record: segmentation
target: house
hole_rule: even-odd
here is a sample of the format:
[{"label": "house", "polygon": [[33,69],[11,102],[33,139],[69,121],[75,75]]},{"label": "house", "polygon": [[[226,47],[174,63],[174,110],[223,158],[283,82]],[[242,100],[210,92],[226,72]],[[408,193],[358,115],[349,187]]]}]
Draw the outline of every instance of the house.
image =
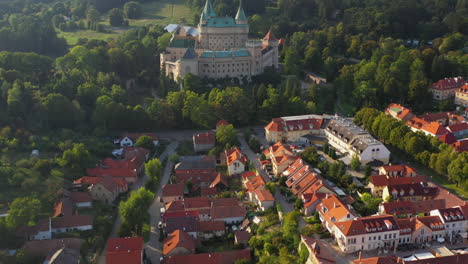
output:
[{"label": "house", "polygon": [[390,157],[390,152],[383,143],[375,139],[365,130],[353,124],[352,120],[340,118],[329,121],[325,129],[325,134],[328,140],[329,144],[340,152],[346,155],[350,159],[356,155],[359,159],[361,164],[365,165],[371,162],[377,161],[384,164],[388,164]]},{"label": "house", "polygon": [[450,133],[444,126],[437,122],[430,122],[430,123],[423,127],[422,127],[420,131],[427,135],[432,136],[438,137],[439,136]]},{"label": "house", "polygon": [[207,197],[212,198],[219,194],[221,194],[220,193],[217,188],[206,187],[202,187],[200,188],[201,194],[199,194],[203,197]]},{"label": "house", "polygon": [[238,230],[234,232],[234,238],[235,244],[238,244],[246,246],[248,245],[248,242],[251,236],[249,233],[250,232]]},{"label": "house", "polygon": [[380,216],[376,216],[362,217],[354,220],[339,222],[336,223],[334,232],[337,243],[339,247],[343,252],[348,253],[359,251],[366,251],[381,248],[393,249],[398,243],[400,230],[396,220],[393,216],[385,215]]},{"label": "house", "polygon": [[92,207],[92,197],[90,193],[86,192],[80,192],[74,191],[70,193],[70,199],[75,207],[80,208],[88,208]]},{"label": "house", "polygon": [[463,122],[465,121],[464,117],[458,115],[457,112],[453,111],[454,112],[443,112],[431,113],[427,113],[419,117],[423,120],[430,123],[431,122],[436,122],[440,124],[445,127],[451,125]]},{"label": "house", "polygon": [[406,177],[412,177],[417,175],[417,171],[413,168],[405,165],[394,165],[390,164],[387,166],[382,166],[378,168],[379,175],[385,175],[395,177],[395,176]]},{"label": "house", "polygon": [[321,240],[306,236],[301,235],[301,243],[304,244],[309,252],[309,256],[306,262],[308,264],[332,264],[336,263],[334,251]]},{"label": "house", "polygon": [[461,207],[454,207],[450,208],[444,208],[431,211],[430,214],[432,216],[438,216],[443,224],[445,225],[445,236],[449,238],[449,241],[451,241],[458,235],[462,233],[466,232],[467,221],[468,221]]},{"label": "house", "polygon": [[70,232],[75,231],[82,231],[91,230],[93,227],[93,217],[90,215],[71,215],[69,216],[65,216],[54,218],[47,218],[39,220],[37,224],[34,226],[27,227],[19,231],[19,234],[26,237],[29,240],[47,240],[52,238],[53,234],[60,233]]},{"label": "house", "polygon": [[212,207],[211,210],[211,219],[217,221],[224,221],[227,225],[243,223],[241,222],[245,219],[246,213],[247,213],[245,208],[241,206],[237,205],[231,205],[229,206],[222,206]]},{"label": "house", "polygon": [[215,133],[211,131],[208,132],[198,133],[193,134],[193,140],[194,148],[195,152],[206,152],[214,148],[215,144]]},{"label": "house", "polygon": [[244,172],[248,161],[247,157],[243,154],[241,152],[237,147],[232,147],[234,148],[228,149],[225,152],[226,159],[226,163],[228,170],[228,175],[230,176],[240,174]]},{"label": "house", "polygon": [[438,189],[437,187],[431,187],[426,183],[422,182],[418,183],[398,184],[385,186],[385,187],[382,193],[382,198],[385,202],[390,198],[394,200],[432,200],[437,195]]},{"label": "house", "polygon": [[175,165],[175,181],[178,183],[185,183],[191,181],[194,186],[209,186],[213,181],[218,174],[216,167],[216,158],[213,156],[180,156],[180,163]]},{"label": "house", "polygon": [[315,213],[317,205],[321,202],[322,199],[326,197],[326,193],[304,193],[306,194],[302,194],[301,198],[304,206],[304,215],[306,216],[310,216]]},{"label": "house", "polygon": [[436,199],[432,200],[413,201],[409,200],[399,200],[381,203],[379,206],[379,214],[387,214],[394,215],[400,217],[406,217],[415,216],[419,214],[427,215],[433,210],[437,209],[446,208],[445,204],[445,200],[441,199]]},{"label": "house", "polygon": [[265,134],[267,142],[296,142],[300,141],[303,136],[311,134],[314,135],[322,134],[321,128],[325,120],[323,116],[315,115],[302,115],[300,116],[290,116],[286,117],[274,118],[265,128]]},{"label": "house", "polygon": [[68,198],[63,198],[57,202],[54,206],[54,212],[52,216],[53,217],[57,217],[68,216],[73,214],[73,206],[72,201]]},{"label": "house", "polygon": [[267,149],[263,151],[263,153],[267,159],[271,161],[273,174],[276,176],[278,176],[286,170],[288,166],[295,162],[299,158],[293,154],[292,148],[288,145],[286,145],[281,142],[277,142],[277,143]]},{"label": "house", "polygon": [[166,234],[170,234],[176,230],[181,230],[188,233],[190,235],[195,238],[197,238],[198,227],[199,219],[199,215],[198,211],[191,211],[187,212],[181,211],[183,212],[172,212],[170,215],[168,212],[164,213],[162,221],[163,223],[163,229]]},{"label": "house", "polygon": [[79,250],[64,247],[48,255],[42,264],[79,264],[81,260],[81,255]]},{"label": "house", "polygon": [[424,176],[402,177],[394,176],[390,177],[387,175],[371,175],[369,178],[369,182],[368,186],[371,190],[372,195],[381,197],[386,186],[393,185],[404,184],[419,183],[426,182],[426,178]]},{"label": "house", "polygon": [[332,194],[326,194],[326,195],[317,206],[317,212],[318,210],[320,220],[331,234],[334,234],[335,228],[336,223],[344,221],[348,221],[356,218],[356,214],[352,211],[351,207],[341,201],[336,195]]},{"label": "house", "polygon": [[216,237],[222,237],[224,236],[226,232],[225,223],[224,221],[199,221],[198,226],[197,232],[197,236],[199,239],[206,240]]},{"label": "house", "polygon": [[421,131],[422,128],[428,125],[429,125],[430,122],[428,122],[416,116],[406,121],[405,124],[409,127],[411,131],[416,132]]},{"label": "house", "polygon": [[449,78],[445,78],[440,80],[432,85],[431,90],[434,99],[437,100],[443,100],[454,97],[457,90],[464,85],[465,85],[465,81],[463,77],[453,77]]},{"label": "house", "polygon": [[148,156],[149,151],[143,148],[135,147],[126,147],[125,150],[124,159],[120,160],[116,160],[111,158],[107,158],[101,161],[97,167],[93,168],[87,169],[88,176],[93,176],[97,177],[110,176],[123,179],[128,183],[132,183],[136,182],[137,178],[144,174],[144,168],[145,162]]},{"label": "house", "polygon": [[184,194],[185,184],[180,183],[182,184],[167,184],[163,186],[162,191],[162,200],[164,204],[166,204],[173,201],[183,200],[184,198]]},{"label": "house", "polygon": [[173,256],[165,257],[161,264],[188,264],[192,263],[215,264],[233,264],[237,261],[241,260],[245,260],[250,261],[251,259],[251,254],[250,249],[246,249],[242,250],[238,250],[219,252],[185,255]]},{"label": "house", "polygon": [[396,119],[403,121],[406,121],[414,117],[414,115],[411,111],[411,110],[400,105],[395,103],[392,103],[386,108],[385,113],[391,116]]},{"label": "house", "polygon": [[84,239],[74,238],[59,238],[61,239],[40,240],[26,241],[22,248],[28,256],[40,257],[44,258],[45,257],[51,256],[58,251],[64,248],[69,249],[75,250],[79,252],[84,242]]},{"label": "house", "polygon": [[266,184],[266,183],[262,176],[258,175],[259,176],[255,176],[243,181],[243,184],[247,192],[252,192],[257,189],[263,189]]},{"label": "house", "polygon": [[468,139],[464,139],[466,140],[460,140],[452,144],[451,145],[455,151],[460,152],[468,152]]},{"label": "house", "polygon": [[228,182],[227,178],[220,173],[218,173],[216,177],[210,185],[209,187],[211,188],[215,188],[219,190],[226,190],[228,187]]},{"label": "house", "polygon": [[438,138],[441,142],[449,145],[453,144],[457,142],[457,140],[454,135],[453,133],[449,133],[447,134],[443,134],[445,135],[438,136]]},{"label": "house", "polygon": [[114,144],[118,144],[122,147],[131,147],[135,146],[138,139],[143,136],[147,136],[151,138],[155,147],[159,144],[159,137],[154,133],[125,133],[119,138],[115,140],[114,139]]},{"label": "house", "polygon": [[107,243],[106,254],[106,264],[139,264],[143,263],[143,249],[144,243],[142,237],[128,237],[124,238],[110,238]]},{"label": "house", "polygon": [[88,177],[86,176],[74,181],[75,186],[87,186],[93,200],[98,200],[107,203],[112,203],[117,197],[119,195],[128,191],[128,185],[126,181],[118,178],[114,178],[110,176],[98,177]]},{"label": "house", "polygon": [[455,104],[464,107],[468,107],[468,84],[466,84],[464,85],[456,91],[455,96]]},{"label": "house", "polygon": [[256,204],[261,211],[264,211],[270,208],[274,207],[275,198],[273,196],[270,191],[263,189],[257,189],[249,193],[249,200]]},{"label": "house", "polygon": [[[287,187],[291,188],[292,192],[299,197],[304,194],[309,193],[333,193],[333,188],[330,187],[321,176],[317,174],[310,165],[305,164],[304,166],[297,166],[297,161],[293,165],[298,168],[295,170],[286,170],[289,171],[293,171],[289,174],[285,183]],[[298,161],[301,163],[301,160]]]},{"label": "house", "polygon": [[186,233],[180,230],[176,230],[169,235],[163,242],[163,255],[166,256],[194,254],[198,244],[198,241]]},{"label": "house", "polygon": [[467,122],[463,122],[463,123],[454,124],[447,127],[448,130],[453,133],[454,136],[458,138],[463,138],[468,137],[468,124]]}]

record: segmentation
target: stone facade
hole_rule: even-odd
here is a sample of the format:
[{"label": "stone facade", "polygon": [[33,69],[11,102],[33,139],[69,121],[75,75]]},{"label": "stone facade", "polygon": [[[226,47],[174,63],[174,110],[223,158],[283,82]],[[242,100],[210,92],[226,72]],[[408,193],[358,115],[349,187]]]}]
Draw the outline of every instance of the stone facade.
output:
[{"label": "stone facade", "polygon": [[203,77],[212,78],[249,78],[254,75],[261,74],[266,67],[278,68],[278,41],[270,30],[262,41],[248,39],[249,28],[248,21],[241,4],[235,18],[217,16],[211,4],[211,0],[207,0],[196,31],[182,26],[177,26],[177,30],[172,31],[173,36],[169,45],[165,52],[161,54],[161,69],[165,71],[166,75],[175,80],[179,80],[189,73]]}]

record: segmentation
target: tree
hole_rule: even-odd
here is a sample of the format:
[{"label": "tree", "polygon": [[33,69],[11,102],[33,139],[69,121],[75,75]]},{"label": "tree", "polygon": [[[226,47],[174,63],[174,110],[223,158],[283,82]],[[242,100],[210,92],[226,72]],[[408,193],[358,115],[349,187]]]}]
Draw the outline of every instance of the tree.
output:
[{"label": "tree", "polygon": [[124,13],[127,18],[131,19],[135,19],[141,16],[142,16],[143,13],[141,5],[137,2],[131,1],[133,2],[127,2],[124,6]]},{"label": "tree", "polygon": [[99,21],[100,17],[100,14],[98,10],[93,7],[95,6],[89,6],[86,12],[86,18],[88,21],[89,22],[95,22]]},{"label": "tree", "polygon": [[154,198],[154,194],[146,189],[145,188],[141,188],[136,191],[131,192],[130,197],[125,201],[120,202],[119,207],[119,211],[122,218],[123,223],[129,226],[131,232],[133,232],[138,235],[142,235],[143,224],[148,220],[149,216],[148,210]]},{"label": "tree", "polygon": [[149,150],[153,150],[154,148],[154,146],[153,139],[149,136],[144,135],[144,136],[139,137],[136,142],[136,146],[145,148]]},{"label": "tree", "polygon": [[151,179],[156,179],[154,180],[159,181],[162,175],[162,165],[159,159],[155,158],[147,162],[145,166],[145,172],[147,176]]},{"label": "tree", "polygon": [[168,47],[172,37],[172,34],[168,32],[167,32],[160,36],[159,36],[157,40],[158,48],[161,51],[165,50]]},{"label": "tree", "polygon": [[358,171],[360,170],[361,163],[359,157],[357,155],[353,155],[350,166],[351,166],[352,169]]},{"label": "tree", "polygon": [[110,25],[115,27],[122,26],[124,23],[124,16],[121,10],[117,8],[114,8],[110,10],[109,15],[109,21]]},{"label": "tree", "polygon": [[17,198],[11,203],[6,220],[6,224],[8,228],[13,229],[22,226],[28,225],[30,226],[36,224],[36,221],[41,211],[41,203],[38,199],[27,197],[22,198]]},{"label": "tree", "polygon": [[219,126],[216,132],[216,140],[219,145],[223,147],[228,146],[226,145],[234,146],[238,144],[237,134],[237,130],[235,130],[233,124],[228,124],[230,125]]},{"label": "tree", "polygon": [[284,65],[285,71],[287,74],[294,75],[298,75],[300,71],[300,58],[296,50],[292,47],[291,47],[287,49],[284,61],[285,61]]},{"label": "tree", "polygon": [[69,99],[62,95],[57,93],[51,93],[44,99],[43,106],[48,126],[52,128],[73,128],[80,121],[81,117],[81,112],[77,108]]},{"label": "tree", "polygon": [[76,170],[83,170],[88,167],[91,160],[91,156],[89,152],[86,148],[84,144],[80,143],[78,144],[74,144],[72,149],[69,149],[63,152],[62,158],[60,162],[62,166],[66,166]]}]

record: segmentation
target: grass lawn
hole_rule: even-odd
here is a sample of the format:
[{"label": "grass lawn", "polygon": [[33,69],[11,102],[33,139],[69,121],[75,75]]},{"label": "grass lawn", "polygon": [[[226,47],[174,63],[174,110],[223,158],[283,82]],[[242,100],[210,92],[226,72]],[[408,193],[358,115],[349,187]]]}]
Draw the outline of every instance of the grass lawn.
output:
[{"label": "grass lawn", "polygon": [[156,25],[166,26],[167,24],[176,23],[189,24],[193,17],[193,10],[184,4],[184,0],[164,0],[154,1],[142,3],[144,15],[139,19],[130,19],[129,22],[130,26],[123,28],[110,26],[108,21],[107,14],[102,17],[101,24],[104,24],[107,33],[103,33],[89,30],[80,30],[72,32],[66,32],[58,31],[59,37],[64,37],[69,45],[76,45],[79,39],[85,38],[90,39],[106,40],[110,38],[116,38],[121,34],[131,29],[151,24]]}]

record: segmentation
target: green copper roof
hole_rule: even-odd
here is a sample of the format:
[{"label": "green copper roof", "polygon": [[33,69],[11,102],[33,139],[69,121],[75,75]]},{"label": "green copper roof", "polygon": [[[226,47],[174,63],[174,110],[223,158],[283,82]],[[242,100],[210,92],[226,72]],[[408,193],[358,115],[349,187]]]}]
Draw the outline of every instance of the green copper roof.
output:
[{"label": "green copper roof", "polygon": [[206,18],[215,17],[217,16],[212,6],[211,1],[212,0],[207,0],[205,4],[204,10],[203,8],[202,19],[204,16],[205,20]]},{"label": "green copper roof", "polygon": [[246,24],[237,24],[235,20],[233,18],[229,17],[214,17],[209,19],[208,19],[206,24],[201,25],[205,27],[220,28],[240,27],[248,27],[248,25]]},{"label": "green copper roof", "polygon": [[389,109],[391,109],[391,110],[398,113],[401,112],[401,109],[396,107],[393,107]]},{"label": "green copper roof", "polygon": [[235,19],[241,21],[246,21],[247,19],[247,18],[243,9],[242,4],[242,0],[240,1],[240,5],[236,15]]},{"label": "green copper roof", "polygon": [[191,39],[174,39],[170,42],[169,47],[176,48],[193,48],[195,45],[195,40]]},{"label": "green copper roof", "polygon": [[250,52],[247,50],[237,50],[233,51],[206,51],[202,53],[201,58],[219,58],[238,57],[247,57],[251,56]]}]

